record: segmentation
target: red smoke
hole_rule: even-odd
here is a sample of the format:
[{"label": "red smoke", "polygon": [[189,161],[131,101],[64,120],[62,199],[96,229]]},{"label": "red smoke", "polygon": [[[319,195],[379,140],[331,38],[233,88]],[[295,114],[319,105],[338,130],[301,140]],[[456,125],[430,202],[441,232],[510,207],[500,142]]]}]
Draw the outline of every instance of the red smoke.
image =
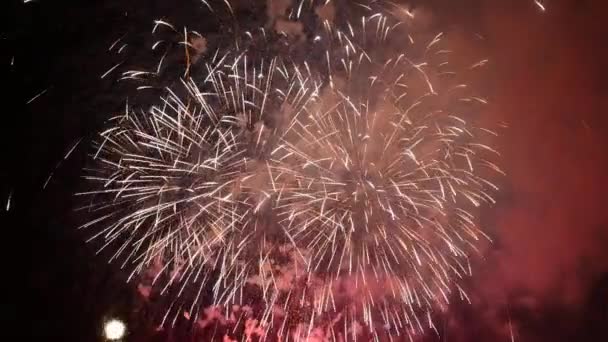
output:
[{"label": "red smoke", "polygon": [[[497,206],[489,211],[491,217],[483,223],[494,230],[496,240],[486,253],[485,260],[476,266],[469,293],[473,301],[472,311],[455,309],[448,320],[448,328],[441,337],[452,341],[519,340],[570,340],[567,331],[577,336],[575,324],[584,325],[595,318],[585,316],[592,289],[608,272],[608,213],[606,197],[608,189],[608,50],[606,35],[605,14],[608,6],[600,1],[544,1],[547,11],[543,12],[531,1],[504,1],[482,0],[479,13],[460,2],[439,17],[441,21],[456,22],[456,27],[468,27],[484,36],[491,71],[491,109],[485,118],[490,126],[504,120],[510,127],[501,131],[497,147],[502,153],[501,166],[507,174]],[[465,41],[456,41],[458,51],[476,51]],[[594,303],[600,308],[608,304]]]},{"label": "red smoke", "polygon": [[479,281],[487,291],[493,291],[500,285],[506,289],[524,288],[540,296],[554,296],[557,301],[573,304],[578,302],[593,276],[608,269],[608,211],[605,207],[608,190],[608,147],[606,117],[608,103],[602,93],[601,68],[606,76],[607,51],[600,26],[600,5],[576,6],[573,1],[554,2],[543,15],[530,6],[512,6],[509,11],[489,0],[482,14],[499,80],[493,104],[492,120],[499,118],[509,123],[510,128],[502,133],[500,149],[503,153],[503,165],[508,177],[511,198],[502,205],[498,219],[498,232],[500,247],[491,257],[491,263]]}]

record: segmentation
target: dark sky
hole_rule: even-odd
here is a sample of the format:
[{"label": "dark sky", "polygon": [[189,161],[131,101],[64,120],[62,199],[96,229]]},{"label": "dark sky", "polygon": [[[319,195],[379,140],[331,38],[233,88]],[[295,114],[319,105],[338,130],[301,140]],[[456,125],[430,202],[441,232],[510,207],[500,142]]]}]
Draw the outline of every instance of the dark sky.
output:
[{"label": "dark sky", "polygon": [[[486,115],[488,123],[506,121],[510,127],[502,132],[497,146],[503,153],[502,165],[507,174],[497,206],[484,220],[495,229],[495,239],[468,285],[473,305],[455,305],[443,323],[443,341],[511,341],[511,331],[516,341],[608,341],[608,177],[608,7],[602,0],[547,0],[545,13],[529,0],[417,0],[432,15],[433,24],[454,31],[477,32],[486,37],[483,44],[470,45],[465,39],[458,46],[488,56],[490,63],[491,108]],[[10,306],[4,316],[14,318],[19,337],[43,340],[98,341],[102,319],[115,315],[132,319],[133,337],[154,335],[143,308],[130,287],[82,242],[72,211],[85,151],[79,148],[57,167],[74,143],[98,130],[108,114],[124,106],[124,88],[99,77],[114,61],[106,51],[111,42],[126,33],[135,38],[132,48],[137,51],[137,36],[149,33],[153,19],[164,17],[213,30],[213,23],[199,17],[187,7],[195,1],[123,0],[60,1],[36,0],[29,3],[15,2],[5,5],[0,42],[2,79],[5,87],[2,112],[4,159],[2,171],[1,204],[5,257],[3,279],[12,288],[6,292]],[[42,190],[51,171],[54,176]]]}]

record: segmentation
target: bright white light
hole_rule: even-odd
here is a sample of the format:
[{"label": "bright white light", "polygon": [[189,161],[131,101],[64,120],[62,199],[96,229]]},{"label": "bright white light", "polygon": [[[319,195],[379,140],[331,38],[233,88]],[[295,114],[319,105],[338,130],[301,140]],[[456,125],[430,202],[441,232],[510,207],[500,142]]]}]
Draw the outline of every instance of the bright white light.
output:
[{"label": "bright white light", "polygon": [[121,339],[124,335],[126,330],[126,326],[122,321],[115,319],[111,319],[105,323],[104,332],[106,339],[114,341]]},{"label": "bright white light", "polygon": [[542,2],[538,0],[533,1],[535,2],[535,3],[541,10],[542,11],[544,12],[546,9]]}]

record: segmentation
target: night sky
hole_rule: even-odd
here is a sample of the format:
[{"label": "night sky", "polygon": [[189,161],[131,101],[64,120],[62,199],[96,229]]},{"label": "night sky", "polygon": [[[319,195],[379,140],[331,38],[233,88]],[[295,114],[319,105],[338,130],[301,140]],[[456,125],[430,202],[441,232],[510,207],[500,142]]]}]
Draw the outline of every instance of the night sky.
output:
[{"label": "night sky", "polygon": [[[510,128],[503,130],[496,145],[503,155],[501,165],[508,175],[497,198],[498,204],[482,216],[484,224],[490,226],[495,242],[475,264],[474,277],[466,282],[473,304],[456,303],[441,321],[442,338],[428,337],[430,341],[608,341],[608,87],[608,6],[601,0],[545,0],[546,12],[529,0],[415,0],[431,24],[464,37],[478,33],[484,37],[483,44],[457,40],[460,49],[489,57],[491,72],[487,80],[491,105],[484,118],[489,122],[506,122]],[[151,310],[119,272],[84,243],[85,236],[76,230],[80,219],[73,209],[79,204],[73,194],[81,188],[80,175],[88,150],[80,144],[66,161],[63,156],[80,140],[86,144],[112,113],[122,110],[129,88],[100,76],[118,60],[106,51],[111,43],[127,33],[131,43],[126,54],[133,65],[150,63],[142,49],[155,19],[163,18],[213,36],[220,29],[214,19],[197,17],[198,1],[139,0],[73,1],[34,0],[27,3],[12,1],[4,6],[0,38],[0,68],[4,86],[2,112],[4,154],[0,194],[4,252],[3,279],[11,288],[3,293],[10,303],[3,316],[20,329],[13,333],[22,340],[57,341],[101,341],[102,321],[115,315],[127,320],[131,334],[127,340],[194,341],[187,331],[156,332]],[[265,23],[254,7],[239,14],[244,26]]]}]

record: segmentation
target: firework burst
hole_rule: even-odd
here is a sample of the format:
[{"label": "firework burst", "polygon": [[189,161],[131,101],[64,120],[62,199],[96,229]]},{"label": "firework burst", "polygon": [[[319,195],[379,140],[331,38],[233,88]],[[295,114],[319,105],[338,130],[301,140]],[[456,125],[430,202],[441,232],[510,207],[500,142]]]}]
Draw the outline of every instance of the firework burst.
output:
[{"label": "firework burst", "polygon": [[[263,301],[253,311],[241,310],[243,317],[255,317],[262,330],[293,341],[311,338],[352,339],[365,335],[377,341],[384,336],[411,336],[433,327],[432,313],[447,305],[453,293],[468,298],[458,281],[471,273],[468,258],[487,237],[478,226],[477,209],[485,203],[493,203],[491,193],[497,190],[489,175],[502,172],[492,161],[498,153],[482,141],[494,132],[475,126],[475,114],[486,101],[457,80],[440,34],[423,43],[412,39],[405,24],[391,15],[370,11],[355,24],[348,23],[344,31],[325,20],[322,31],[311,40],[308,57],[259,50],[256,38],[268,44],[267,32],[247,33],[247,42],[228,52],[219,51],[198,64],[200,74],[190,73],[190,59],[180,87],[167,89],[159,104],[146,111],[129,110],[114,119],[98,140],[87,179],[94,183],[88,208],[97,218],[82,226],[98,229],[91,239],[102,242],[100,248],[131,271],[130,278],[150,274],[161,294],[173,290],[164,322],[173,312],[173,322],[181,312],[198,314],[204,304],[228,309],[233,304],[253,306],[252,297]],[[470,65],[469,71],[484,65],[484,61]]]},{"label": "firework burst", "polygon": [[[457,282],[470,273],[469,256],[487,236],[478,228],[476,210],[481,204],[494,202],[490,194],[498,189],[485,175],[501,171],[491,160],[498,152],[480,142],[483,137],[495,133],[472,124],[476,105],[485,105],[485,99],[470,95],[466,85],[454,82],[454,73],[448,70],[447,51],[440,48],[442,36],[438,35],[420,49],[411,46],[407,53],[387,53],[387,47],[378,52],[379,44],[392,45],[391,37],[400,29],[385,16],[373,15],[362,19],[362,25],[347,33],[327,27],[327,34],[322,38],[328,46],[324,66],[329,75],[327,83],[305,115],[293,121],[273,156],[278,166],[276,183],[282,184],[277,207],[281,224],[305,268],[301,273],[312,284],[313,300],[307,301],[312,321],[330,311],[342,313],[343,335],[356,338],[355,324],[364,324],[375,340],[383,333],[395,336],[422,332],[425,325],[434,328],[430,314],[438,307],[445,307],[454,289],[464,300],[469,298]],[[333,326],[325,336],[338,336]]]},{"label": "firework burst", "polygon": [[259,227],[262,213],[273,195],[267,190],[266,156],[276,135],[277,110],[296,112],[305,105],[309,95],[302,75],[284,73],[288,66],[276,59],[256,64],[249,63],[246,53],[235,56],[228,54],[207,65],[207,79],[196,84],[191,78],[182,82],[181,96],[169,89],[160,105],[151,107],[147,112],[129,111],[110,120],[114,124],[101,134],[93,158],[97,163],[86,178],[95,183],[93,191],[80,194],[92,196],[88,209],[100,216],[82,227],[103,227],[90,240],[103,239],[101,248],[113,251],[111,260],[122,259],[122,267],[134,268],[130,276],[146,272],[154,263],[162,265],[153,282],[168,274],[161,293],[171,285],[180,284],[180,295],[187,284],[197,283],[196,303],[207,285],[213,287],[213,304],[232,304],[253,270],[259,267],[251,260],[252,252],[256,256],[261,243],[268,232]]},{"label": "firework burst", "polygon": [[[326,68],[331,69],[329,83],[307,115],[294,122],[276,154],[281,173],[276,183],[287,184],[281,192],[278,207],[282,225],[307,268],[305,274],[311,274],[323,284],[314,297],[313,312],[324,313],[330,308],[339,312],[347,311],[351,326],[356,320],[374,331],[379,324],[392,335],[423,331],[423,326],[433,326],[431,315],[433,309],[447,304],[454,289],[467,298],[457,281],[470,274],[468,258],[482,239],[488,238],[477,226],[475,209],[484,203],[494,203],[491,194],[497,187],[481,175],[500,170],[488,158],[497,153],[490,147],[480,143],[478,137],[494,133],[470,124],[465,118],[472,113],[458,113],[485,102],[482,98],[463,95],[466,86],[441,80],[452,75],[439,67],[443,62],[442,51],[431,47],[441,42],[439,35],[425,47],[424,62],[414,62],[405,53],[383,58],[356,44],[361,38],[338,32],[334,36],[344,54],[327,57]],[[346,289],[348,299],[348,307],[338,308],[335,304]],[[374,34],[388,32],[374,27]],[[384,38],[375,37],[375,44]]]}]

